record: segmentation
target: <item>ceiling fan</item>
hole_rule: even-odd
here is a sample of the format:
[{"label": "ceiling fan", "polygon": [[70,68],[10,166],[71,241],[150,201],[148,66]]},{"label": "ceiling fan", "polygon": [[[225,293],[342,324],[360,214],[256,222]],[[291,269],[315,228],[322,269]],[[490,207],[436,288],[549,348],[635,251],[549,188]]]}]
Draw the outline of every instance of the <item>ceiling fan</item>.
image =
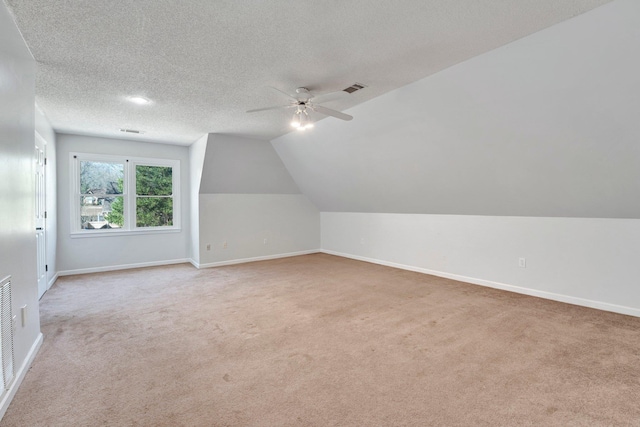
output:
[{"label": "ceiling fan", "polygon": [[295,108],[291,126],[299,130],[305,130],[313,127],[313,121],[309,114],[310,110],[315,112],[347,121],[354,119],[349,115],[317,104],[317,99],[323,99],[340,92],[335,92],[317,96],[304,87],[300,87],[295,90],[295,94],[289,94],[277,88],[271,87],[273,89],[285,95],[291,99],[289,105],[268,107],[249,110],[246,113],[250,113],[269,110],[286,109]]}]

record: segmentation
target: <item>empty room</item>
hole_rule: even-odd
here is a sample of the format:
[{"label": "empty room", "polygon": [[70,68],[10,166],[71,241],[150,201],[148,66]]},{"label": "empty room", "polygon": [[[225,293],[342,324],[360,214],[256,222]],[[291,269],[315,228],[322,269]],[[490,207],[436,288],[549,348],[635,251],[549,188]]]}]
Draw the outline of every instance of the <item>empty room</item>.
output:
[{"label": "empty room", "polygon": [[410,0],[394,2],[283,0],[249,2],[126,0],[105,1],[2,0],[0,18],[0,426],[640,426],[640,14],[638,0]]}]

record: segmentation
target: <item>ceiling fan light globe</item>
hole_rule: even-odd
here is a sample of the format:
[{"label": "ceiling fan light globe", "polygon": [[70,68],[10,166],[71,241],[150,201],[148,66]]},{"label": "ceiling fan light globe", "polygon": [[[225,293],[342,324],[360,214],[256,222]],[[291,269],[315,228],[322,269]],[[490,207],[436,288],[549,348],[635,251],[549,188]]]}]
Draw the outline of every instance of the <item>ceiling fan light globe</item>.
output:
[{"label": "ceiling fan light globe", "polygon": [[291,122],[291,126],[295,128],[300,128],[301,124],[300,121],[295,120]]},{"label": "ceiling fan light globe", "polygon": [[147,98],[140,96],[132,96],[128,97],[128,99],[129,101],[138,105],[146,105],[151,103],[151,101]]}]

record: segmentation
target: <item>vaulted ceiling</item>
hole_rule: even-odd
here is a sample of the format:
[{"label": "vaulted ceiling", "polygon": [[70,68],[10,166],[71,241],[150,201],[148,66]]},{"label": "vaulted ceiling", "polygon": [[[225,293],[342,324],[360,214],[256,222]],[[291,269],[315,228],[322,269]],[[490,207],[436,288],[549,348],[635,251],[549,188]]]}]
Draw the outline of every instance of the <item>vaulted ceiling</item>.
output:
[{"label": "vaulted ceiling", "polygon": [[294,132],[272,140],[272,144],[299,188],[323,212],[358,212],[547,217],[640,218],[640,200],[637,196],[640,179],[640,120],[639,78],[640,74],[640,1],[618,0],[453,66],[445,70],[351,108],[354,121],[323,120],[310,132]]},{"label": "vaulted ceiling", "polygon": [[[346,109],[611,1],[605,0],[405,0],[400,2],[353,0],[190,1],[166,0],[65,1],[61,0],[5,0],[37,62],[36,101],[57,131],[188,145],[206,133],[224,133],[270,140],[289,132],[289,112],[276,110],[247,114],[246,110],[288,103],[286,97],[268,86],[291,92],[301,85],[319,93],[340,90],[356,82],[366,85],[365,89],[323,104],[338,110]],[[148,106],[130,103],[129,96],[142,96],[152,101]],[[121,129],[140,130],[141,134],[123,133]]]}]

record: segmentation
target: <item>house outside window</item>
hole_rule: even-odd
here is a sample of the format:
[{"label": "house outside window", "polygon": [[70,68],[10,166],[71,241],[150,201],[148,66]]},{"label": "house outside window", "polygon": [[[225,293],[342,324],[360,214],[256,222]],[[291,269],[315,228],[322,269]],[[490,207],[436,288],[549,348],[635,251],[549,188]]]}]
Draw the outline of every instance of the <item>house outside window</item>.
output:
[{"label": "house outside window", "polygon": [[179,191],[180,161],[176,160],[125,157],[76,153],[71,153],[71,163],[73,168],[72,181],[71,234],[78,236],[115,235],[155,232],[180,231],[180,196]]}]

